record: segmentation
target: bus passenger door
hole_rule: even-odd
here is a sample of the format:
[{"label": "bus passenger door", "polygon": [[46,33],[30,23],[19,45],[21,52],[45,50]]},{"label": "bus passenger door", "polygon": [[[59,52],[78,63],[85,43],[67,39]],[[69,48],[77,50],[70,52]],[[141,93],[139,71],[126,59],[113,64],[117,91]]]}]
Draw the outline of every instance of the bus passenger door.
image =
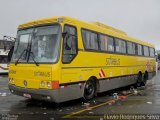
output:
[{"label": "bus passenger door", "polygon": [[68,64],[71,63],[71,62],[75,57],[77,54],[77,33],[76,28],[68,25],[65,25],[63,35],[64,40],[63,43],[63,52],[62,61],[64,64]]},{"label": "bus passenger door", "polygon": [[[78,99],[78,98],[82,97],[83,89],[80,88],[82,88],[77,82],[80,78],[80,73],[81,73],[77,66],[80,61],[77,60],[76,57],[78,53],[77,36],[77,31],[75,27],[69,25],[65,25],[64,29],[63,38],[64,38],[63,43],[62,61],[63,65],[62,64],[61,81],[62,85],[60,87],[60,94],[63,94],[63,96],[61,96],[61,99],[68,100],[74,99]],[[64,84],[62,83],[66,83],[67,84]]]},{"label": "bus passenger door", "polygon": [[63,65],[62,66],[62,81],[63,83],[67,83],[77,79],[76,71],[73,70],[75,70],[74,68],[76,65],[74,60],[78,52],[77,37],[77,31],[75,27],[69,25],[65,25],[64,27],[63,38],[63,45],[62,60]]}]

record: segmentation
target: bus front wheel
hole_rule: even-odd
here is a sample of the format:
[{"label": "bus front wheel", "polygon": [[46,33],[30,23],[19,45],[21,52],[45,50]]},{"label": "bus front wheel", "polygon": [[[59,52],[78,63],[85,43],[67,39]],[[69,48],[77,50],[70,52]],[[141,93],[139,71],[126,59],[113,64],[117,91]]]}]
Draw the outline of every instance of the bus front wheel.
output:
[{"label": "bus front wheel", "polygon": [[84,89],[84,93],[83,98],[84,96],[84,100],[88,100],[92,99],[95,95],[96,91],[96,84],[94,80],[88,80],[85,85]]}]

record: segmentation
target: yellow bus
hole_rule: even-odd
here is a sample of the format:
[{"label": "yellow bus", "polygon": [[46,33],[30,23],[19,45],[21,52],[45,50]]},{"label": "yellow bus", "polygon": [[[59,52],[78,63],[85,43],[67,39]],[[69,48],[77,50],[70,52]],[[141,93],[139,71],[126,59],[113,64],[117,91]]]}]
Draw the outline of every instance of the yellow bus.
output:
[{"label": "yellow bus", "polygon": [[155,58],[154,56],[155,52],[154,45],[139,40],[128,36],[125,32],[109,26],[96,22],[85,22],[69,17],[61,16],[59,17],[52,17],[33,21],[23,24],[18,27],[17,38],[15,43],[13,55],[9,67],[9,88],[11,93],[29,98],[55,102],[57,103],[80,98],[83,98],[87,100],[91,99],[98,93],[121,87],[135,84],[138,86],[145,85],[147,80],[153,77],[155,73]]}]

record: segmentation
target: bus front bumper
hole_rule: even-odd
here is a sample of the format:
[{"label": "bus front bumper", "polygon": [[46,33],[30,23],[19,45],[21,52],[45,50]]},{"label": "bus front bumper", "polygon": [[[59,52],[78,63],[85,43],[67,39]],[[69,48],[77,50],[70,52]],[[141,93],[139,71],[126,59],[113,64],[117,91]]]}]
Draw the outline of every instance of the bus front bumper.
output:
[{"label": "bus front bumper", "polygon": [[8,85],[11,92],[13,94],[29,98],[34,99],[53,102],[59,103],[60,101],[58,95],[58,90],[41,89],[31,89],[19,87],[11,84]]}]

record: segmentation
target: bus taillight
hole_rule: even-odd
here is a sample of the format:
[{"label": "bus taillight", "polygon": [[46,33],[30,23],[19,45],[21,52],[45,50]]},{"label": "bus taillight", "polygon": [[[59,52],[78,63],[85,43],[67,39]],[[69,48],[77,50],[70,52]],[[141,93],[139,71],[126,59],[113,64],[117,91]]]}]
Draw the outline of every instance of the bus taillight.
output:
[{"label": "bus taillight", "polygon": [[59,89],[59,81],[52,81],[52,89]]}]

